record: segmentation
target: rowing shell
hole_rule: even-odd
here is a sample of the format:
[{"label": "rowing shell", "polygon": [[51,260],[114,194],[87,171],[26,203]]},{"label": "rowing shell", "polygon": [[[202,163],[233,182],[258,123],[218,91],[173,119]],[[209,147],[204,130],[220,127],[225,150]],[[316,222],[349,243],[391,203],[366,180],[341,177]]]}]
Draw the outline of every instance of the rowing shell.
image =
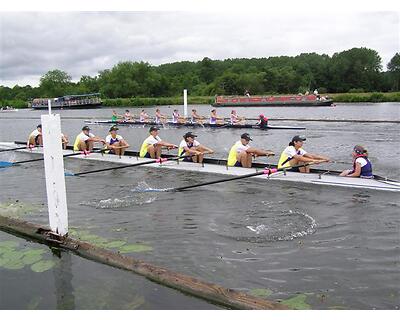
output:
[{"label": "rowing shell", "polygon": [[[338,172],[316,169],[311,169],[311,173],[307,174],[292,172],[277,173],[269,176],[264,175],[253,177],[256,179],[262,179],[319,185],[325,186],[342,187],[400,192],[400,182],[383,178],[375,175],[376,179],[367,179],[344,177],[339,177]],[[254,168],[226,167],[226,160],[222,159],[218,159],[206,158],[203,165],[195,163],[185,162],[170,161],[160,164],[148,164],[143,166],[152,167],[161,167],[166,169],[207,173],[237,176],[256,172],[270,165],[259,163],[253,163]],[[131,151],[127,151],[125,156],[119,157],[115,155],[106,154],[92,153],[86,156],[82,154],[70,157],[82,160],[91,161],[98,161],[121,164],[132,164],[147,161],[149,159],[137,158],[138,152]],[[25,143],[19,142],[13,143],[9,142],[0,142],[0,149],[17,148]],[[17,152],[43,154],[43,149],[39,147],[31,150],[18,150]],[[73,153],[70,146],[68,150],[63,150],[64,155]],[[174,157],[169,155],[165,157]]]},{"label": "rowing shell", "polygon": [[[271,129],[290,130],[304,130],[307,128],[303,127],[285,126],[281,126],[267,125],[266,127],[262,128],[257,125],[249,124],[237,124],[233,125],[228,123],[224,124],[214,124],[206,123],[202,124],[196,123],[180,123],[166,122],[164,126],[177,127],[194,127],[199,128],[203,127],[220,129],[224,128],[239,129],[252,129],[267,130]],[[147,126],[163,125],[164,124],[154,122],[126,121],[128,122],[121,121],[123,122],[104,120],[106,121],[98,120],[85,120],[85,123],[99,125],[105,125],[132,126],[136,125]]]}]

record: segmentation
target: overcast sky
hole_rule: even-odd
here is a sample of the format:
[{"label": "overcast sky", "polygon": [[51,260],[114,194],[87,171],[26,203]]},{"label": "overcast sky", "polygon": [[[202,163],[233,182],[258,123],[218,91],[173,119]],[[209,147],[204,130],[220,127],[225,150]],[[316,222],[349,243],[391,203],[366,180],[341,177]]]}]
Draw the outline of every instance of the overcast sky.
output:
[{"label": "overcast sky", "polygon": [[0,13],[0,85],[37,85],[41,75],[52,69],[60,69],[69,73],[75,82],[82,75],[96,75],[99,70],[110,68],[121,60],[146,61],[156,65],[164,63],[184,60],[197,61],[206,56],[215,59],[246,57],[263,57],[285,55],[295,55],[305,52],[325,53],[331,55],[336,52],[362,46],[377,50],[382,58],[384,68],[394,54],[399,51],[399,14],[395,12],[371,12],[336,14],[309,12],[302,12],[298,14],[269,12],[254,14],[254,11],[244,10],[242,14],[234,13],[137,12],[61,13]]}]

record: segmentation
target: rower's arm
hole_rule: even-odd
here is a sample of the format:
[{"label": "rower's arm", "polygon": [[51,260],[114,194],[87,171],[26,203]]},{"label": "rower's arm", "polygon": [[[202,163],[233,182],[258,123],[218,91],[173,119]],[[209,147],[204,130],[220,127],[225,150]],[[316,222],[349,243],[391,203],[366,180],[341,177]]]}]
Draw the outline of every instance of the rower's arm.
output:
[{"label": "rower's arm", "polygon": [[271,151],[264,150],[250,147],[250,148],[247,149],[246,152],[249,153],[253,154],[257,156],[271,156],[275,154]]},{"label": "rower's arm", "polygon": [[299,161],[304,162],[312,162],[313,160],[313,158],[308,156],[307,155],[309,154],[302,155],[304,156],[298,155],[297,154],[293,156],[293,158]]},{"label": "rower's arm", "polygon": [[361,173],[361,165],[358,163],[356,163],[354,172],[351,174],[345,176],[349,177],[360,177]]},{"label": "rower's arm", "polygon": [[101,143],[106,144],[106,141],[100,137],[96,136],[95,137],[91,137],[88,139],[86,140],[88,141],[99,142],[103,142]]},{"label": "rower's arm", "polygon": [[304,156],[304,157],[309,158],[315,160],[323,160],[328,161],[331,160],[327,157],[320,155],[313,154],[307,153]]},{"label": "rower's arm", "polygon": [[213,154],[214,152],[213,150],[205,146],[201,145],[198,146],[203,150],[203,154],[205,152],[209,154]]},{"label": "rower's arm", "polygon": [[158,142],[157,143],[157,144],[163,146],[161,147],[173,148],[171,149],[178,148],[178,146],[164,141],[160,141]]}]

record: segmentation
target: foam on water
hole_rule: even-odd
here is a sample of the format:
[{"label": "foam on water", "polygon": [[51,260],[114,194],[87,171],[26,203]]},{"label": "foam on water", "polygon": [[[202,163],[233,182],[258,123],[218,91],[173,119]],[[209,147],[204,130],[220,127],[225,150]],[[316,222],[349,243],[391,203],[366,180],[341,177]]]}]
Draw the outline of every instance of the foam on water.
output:
[{"label": "foam on water", "polygon": [[134,193],[138,193],[155,192],[164,192],[169,191],[172,189],[170,188],[153,188],[148,185],[145,181],[141,181],[139,182],[138,182],[137,186],[131,189],[130,191]]},{"label": "foam on water", "polygon": [[258,210],[252,210],[246,214],[240,217],[234,216],[235,217],[222,216],[214,220],[209,228],[221,236],[233,239],[237,241],[253,242],[258,243],[280,241],[289,241],[306,236],[315,232],[316,226],[317,225],[315,219],[306,213],[294,210],[286,210],[278,209],[281,205],[277,203],[263,201],[262,204],[267,207],[267,210],[260,211]]}]

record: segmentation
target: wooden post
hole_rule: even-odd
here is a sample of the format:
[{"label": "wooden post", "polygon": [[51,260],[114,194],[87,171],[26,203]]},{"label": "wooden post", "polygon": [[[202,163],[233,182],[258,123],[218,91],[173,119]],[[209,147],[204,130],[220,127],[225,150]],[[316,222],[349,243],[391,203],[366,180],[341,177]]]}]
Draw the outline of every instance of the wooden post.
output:
[{"label": "wooden post", "polygon": [[279,303],[266,300],[249,295],[235,290],[222,287],[216,284],[209,283],[190,276],[171,271],[167,269],[153,265],[129,256],[125,256],[113,251],[97,247],[89,243],[78,240],[68,237],[56,237],[48,228],[32,223],[8,217],[0,216],[0,230],[48,245],[70,251],[79,256],[111,266],[136,273],[162,285],[176,289],[182,292],[208,301],[215,304],[235,309],[267,309],[271,310],[284,309],[288,309],[287,307]]}]

